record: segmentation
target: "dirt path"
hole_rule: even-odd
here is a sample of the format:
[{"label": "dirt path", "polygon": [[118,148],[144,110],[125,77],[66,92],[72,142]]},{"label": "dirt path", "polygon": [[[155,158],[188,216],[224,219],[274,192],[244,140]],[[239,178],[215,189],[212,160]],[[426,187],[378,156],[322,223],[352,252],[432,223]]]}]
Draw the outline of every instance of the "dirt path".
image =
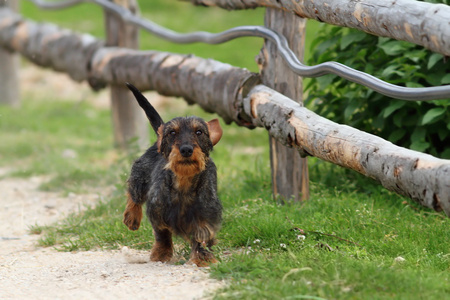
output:
[{"label": "dirt path", "polygon": [[99,198],[99,194],[74,195],[64,198],[55,193],[43,192],[36,190],[44,178],[34,177],[28,179],[0,179],[0,188],[2,192],[0,200],[0,299],[7,299],[130,299],[196,299],[205,296],[205,292],[221,286],[221,282],[209,279],[206,270],[189,265],[179,266],[148,262],[148,253],[125,248],[120,251],[95,251],[71,253],[65,252],[58,252],[50,248],[41,248],[36,246],[37,235],[28,235],[28,226],[36,223],[41,225],[52,223],[70,212],[77,211],[84,205],[94,205]]},{"label": "dirt path", "polygon": [[[80,195],[71,194],[65,198],[56,193],[38,191],[38,186],[49,178],[33,177],[25,179],[10,178],[0,179],[0,299],[178,299],[198,299],[207,297],[208,292],[220,287],[224,283],[209,279],[207,270],[189,265],[179,266],[148,262],[149,253],[127,249],[119,251],[95,251],[71,253],[56,251],[50,248],[42,248],[35,246],[39,236],[28,234],[28,226],[36,224],[42,225],[53,223],[71,212],[77,211],[85,205],[94,205],[100,197],[107,197],[107,193]],[[32,91],[35,96],[45,98],[49,91],[58,94],[61,98],[79,96],[79,101],[87,100],[97,106],[108,107],[107,93],[92,94],[86,84],[76,84],[63,75],[28,66],[21,74],[22,92]],[[0,169],[0,176],[9,171],[5,169]]]}]

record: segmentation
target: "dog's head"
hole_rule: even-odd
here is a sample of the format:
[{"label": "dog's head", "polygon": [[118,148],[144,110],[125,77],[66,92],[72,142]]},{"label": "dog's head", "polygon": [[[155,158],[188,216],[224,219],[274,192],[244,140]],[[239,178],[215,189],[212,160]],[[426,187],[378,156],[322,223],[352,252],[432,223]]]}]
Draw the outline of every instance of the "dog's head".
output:
[{"label": "dog's head", "polygon": [[158,137],[157,143],[158,151],[169,161],[165,169],[170,169],[178,175],[194,175],[204,170],[210,152],[219,141],[222,135],[222,129],[217,118],[206,123],[203,119],[196,117],[178,117],[160,126],[157,133]]}]

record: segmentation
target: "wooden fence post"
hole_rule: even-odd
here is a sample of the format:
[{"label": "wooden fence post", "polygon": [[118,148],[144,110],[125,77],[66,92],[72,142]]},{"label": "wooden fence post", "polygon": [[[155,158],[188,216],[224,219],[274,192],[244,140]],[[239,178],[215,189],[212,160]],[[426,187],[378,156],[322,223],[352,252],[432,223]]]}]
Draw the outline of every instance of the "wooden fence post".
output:
[{"label": "wooden fence post", "polygon": [[[132,95],[126,87],[125,82],[121,85],[111,85],[110,89],[111,95],[111,109],[115,143],[119,148],[126,149],[129,145],[130,141],[136,138],[139,148],[145,148],[148,144],[148,122],[144,114]],[[117,16],[105,10],[106,45],[135,49],[139,48],[139,30],[136,26],[127,25]],[[109,0],[128,9],[133,13],[137,13],[138,9],[138,5],[136,0]]]},{"label": "wooden fence post", "polygon": [[[20,104],[19,81],[18,76],[19,60],[19,56],[4,49],[0,47],[0,104],[5,104],[13,106],[19,106]],[[16,11],[18,10],[18,0],[0,0],[0,6],[8,7]]]},{"label": "wooden fence post", "polygon": [[[273,193],[275,197],[279,195],[286,200],[293,198],[297,201],[301,200],[305,200],[309,198],[309,180],[307,162],[306,158],[301,158],[296,149],[286,147],[278,142],[274,138],[270,137],[270,146]],[[263,84],[300,103],[302,102],[302,79],[288,68],[278,53],[276,45],[271,42],[266,40],[263,48],[257,57],[257,61],[261,71],[262,79]],[[306,20],[289,12],[271,8],[267,8],[265,18],[265,26],[278,32],[286,37],[290,47],[299,59],[303,61],[304,50],[305,32]]]}]

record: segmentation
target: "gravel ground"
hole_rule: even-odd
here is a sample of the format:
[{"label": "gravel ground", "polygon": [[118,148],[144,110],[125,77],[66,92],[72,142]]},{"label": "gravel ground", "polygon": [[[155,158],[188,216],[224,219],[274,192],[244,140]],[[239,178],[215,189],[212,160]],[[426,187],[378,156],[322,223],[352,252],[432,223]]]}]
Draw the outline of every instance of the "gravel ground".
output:
[{"label": "gravel ground", "polygon": [[58,252],[50,248],[37,247],[36,242],[39,236],[28,234],[28,226],[36,224],[48,224],[56,221],[68,213],[78,210],[85,205],[94,205],[99,198],[99,194],[83,195],[71,195],[67,198],[61,197],[56,193],[38,191],[37,187],[45,178],[33,177],[29,179],[0,179],[0,189],[2,193],[0,204],[0,299],[123,299],[127,298],[140,299],[197,299],[207,296],[208,292],[223,285],[223,283],[209,278],[207,270],[190,265],[174,265],[149,262],[149,252],[124,248],[118,251]]}]

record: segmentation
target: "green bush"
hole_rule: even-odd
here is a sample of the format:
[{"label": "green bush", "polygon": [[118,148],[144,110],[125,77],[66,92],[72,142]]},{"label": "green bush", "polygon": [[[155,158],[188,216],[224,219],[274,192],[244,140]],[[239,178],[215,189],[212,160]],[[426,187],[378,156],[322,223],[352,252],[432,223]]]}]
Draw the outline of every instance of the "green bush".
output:
[{"label": "green bush", "polygon": [[[427,153],[444,158],[450,158],[450,120],[449,99],[426,102],[413,102],[393,99],[375,92],[367,88],[343,79],[334,75],[327,75],[310,81],[306,88],[308,94],[307,105],[319,114],[336,122],[343,123],[386,139],[400,146]],[[357,30],[326,25],[322,25],[311,47],[312,55],[308,63],[312,65],[328,61],[337,61],[358,70],[368,73],[393,84],[410,87],[423,87],[450,84],[450,63],[448,58],[411,43],[373,36]],[[448,3],[448,0],[430,1],[431,2]]]}]

